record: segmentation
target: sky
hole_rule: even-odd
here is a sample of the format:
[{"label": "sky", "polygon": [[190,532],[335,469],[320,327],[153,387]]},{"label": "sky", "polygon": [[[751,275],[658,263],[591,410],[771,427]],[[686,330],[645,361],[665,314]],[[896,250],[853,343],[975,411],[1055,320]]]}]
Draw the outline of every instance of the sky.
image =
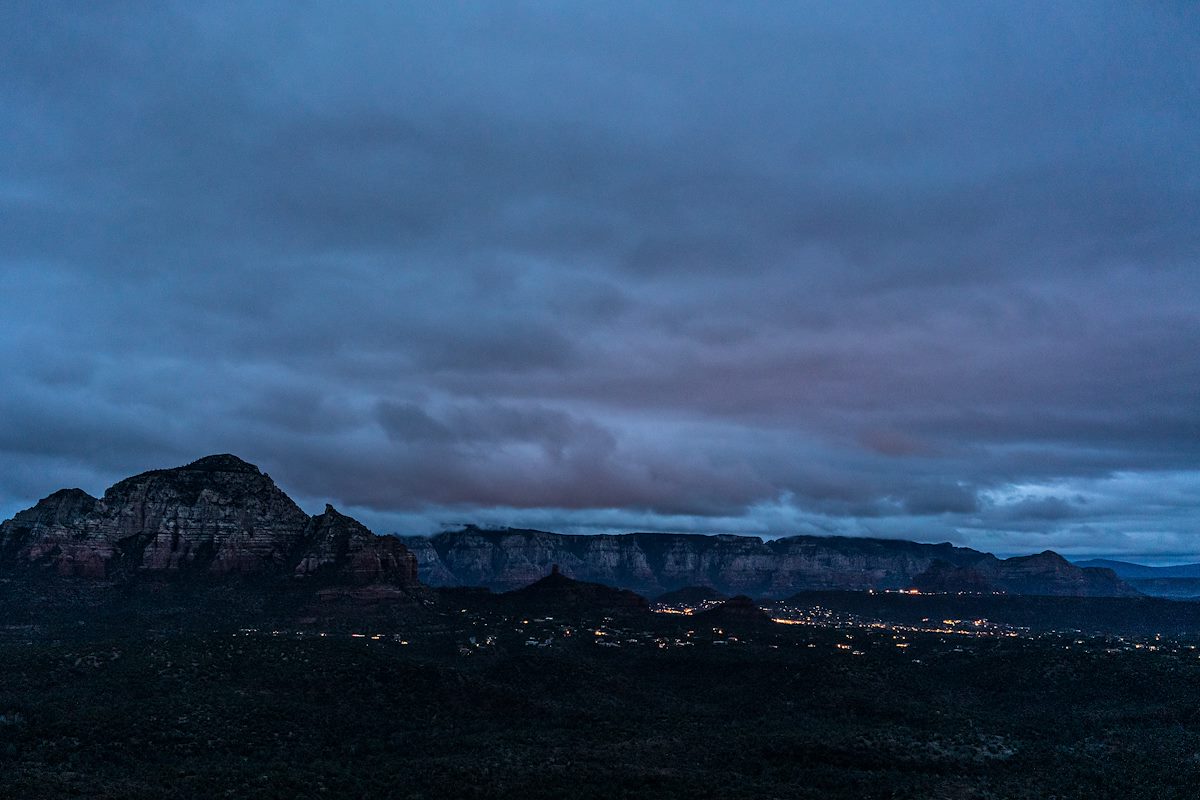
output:
[{"label": "sky", "polygon": [[428,533],[467,522],[579,532],[643,530],[873,536],[962,544],[1006,555],[1044,550],[1169,562],[1200,558],[1200,9],[1193,3],[672,3],[0,3],[0,518],[66,485],[98,493],[123,476],[228,451],[259,465],[310,512],[327,500],[381,532]]}]

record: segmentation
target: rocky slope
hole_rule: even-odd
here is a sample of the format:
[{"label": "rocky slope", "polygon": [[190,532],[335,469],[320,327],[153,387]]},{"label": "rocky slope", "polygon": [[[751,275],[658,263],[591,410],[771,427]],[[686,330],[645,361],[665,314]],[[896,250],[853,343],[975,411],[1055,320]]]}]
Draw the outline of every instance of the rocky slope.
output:
[{"label": "rocky slope", "polygon": [[1004,560],[982,552],[945,544],[930,545],[904,541],[832,537],[798,536],[767,541],[750,536],[642,533],[584,536],[518,529],[488,530],[471,527],[430,537],[402,537],[402,541],[416,556],[422,581],[435,586],[470,585],[506,590],[529,584],[545,575],[552,564],[560,564],[563,573],[577,579],[627,588],[649,597],[687,586],[707,586],[728,595],[744,594],[761,598],[784,598],[798,591],[828,589],[903,589],[921,586],[938,591],[998,591],[1027,594],[1093,596],[1118,596],[1138,594],[1109,570],[1076,568],[1054,553]]},{"label": "rocky slope", "polygon": [[179,468],[149,471],[116,483],[99,500],[78,489],[60,490],[0,525],[0,570],[31,568],[67,576],[118,581],[136,575],[268,575],[337,583],[417,585],[416,560],[397,538],[376,536],[359,523],[328,506],[323,514],[310,518],[261,470],[232,455],[213,455]]}]

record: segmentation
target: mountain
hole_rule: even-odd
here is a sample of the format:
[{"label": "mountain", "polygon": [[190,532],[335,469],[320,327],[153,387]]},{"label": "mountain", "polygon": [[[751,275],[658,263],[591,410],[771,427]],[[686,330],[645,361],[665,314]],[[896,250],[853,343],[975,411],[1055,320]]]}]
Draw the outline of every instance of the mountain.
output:
[{"label": "mountain", "polygon": [[939,559],[934,561],[929,567],[913,579],[911,587],[926,593],[959,592],[988,593],[999,590],[988,576],[982,570],[972,566],[958,566]]},{"label": "mountain", "polygon": [[1023,595],[1095,597],[1135,596],[1140,593],[1127,582],[1122,580],[1109,569],[1097,567],[1081,567],[1072,564],[1055,552],[1047,550],[1037,554],[1006,559],[985,558],[967,566],[957,566],[942,560],[935,561],[927,570],[914,577],[913,586],[923,592],[1001,593]]},{"label": "mountain", "polygon": [[1200,599],[1200,564],[1190,564],[1156,567],[1127,562],[1098,559],[1076,562],[1079,567],[1101,567],[1110,569],[1120,578],[1145,595],[1159,597],[1178,599]]},{"label": "mountain", "polygon": [[743,629],[755,626],[770,625],[772,621],[770,615],[765,612],[750,598],[744,595],[737,595],[714,607],[697,613],[691,618],[697,627],[704,626]]},{"label": "mountain", "polygon": [[1160,578],[1200,578],[1200,564],[1188,564],[1156,567],[1127,562],[1103,559],[1093,559],[1074,562],[1079,567],[1098,567],[1111,569],[1122,579]]},{"label": "mountain", "polygon": [[[801,536],[766,541],[751,536],[642,533],[584,536],[518,529],[488,530],[472,527],[428,537],[381,537],[328,505],[322,514],[309,517],[263,471],[231,454],[208,456],[179,468],[153,470],[122,480],[97,499],[77,488],[57,491],[0,525],[0,572],[27,572],[117,584],[139,576],[272,576],[304,585],[418,587],[418,576],[432,586],[481,586],[504,592],[548,579],[622,587],[647,597],[687,587],[706,586],[722,594],[781,599],[799,591],[925,588],[929,590],[1116,597],[1137,593],[1108,569],[1074,566],[1053,552],[1004,560],[967,548],[890,540]],[[553,565],[561,565],[561,574],[547,575]]]},{"label": "mountain", "polygon": [[1091,597],[1114,596],[1135,596],[1137,592],[1125,584],[1110,570],[1092,567],[1082,568],[1073,565],[1057,553],[1049,550],[1033,555],[1021,556],[976,565],[996,589],[1010,594],[1033,595],[1053,595]]},{"label": "mountain", "polygon": [[324,513],[311,518],[255,466],[229,454],[207,456],[182,467],[149,471],[117,482],[99,500],[78,489],[61,489],[0,525],[0,571],[27,571],[114,582],[138,576],[275,576],[321,583],[417,585],[416,560],[397,538],[377,536],[356,521],[327,506]]},{"label": "mountain", "polygon": [[798,536],[767,541],[752,536],[646,533],[610,535],[572,535],[522,529],[487,530],[470,526],[429,537],[401,537],[401,541],[416,555],[421,581],[434,586],[483,586],[502,591],[523,586],[545,575],[551,564],[559,564],[564,574],[578,579],[624,587],[648,597],[689,586],[708,586],[725,595],[743,594],[761,598],[783,598],[800,591],[831,589],[861,590],[914,588],[924,580],[937,591],[998,591],[1029,594],[1119,596],[1138,594],[1108,569],[1078,568],[1052,552],[1004,560],[980,551],[943,544],[921,544],[907,541],[838,537]]},{"label": "mountain", "polygon": [[550,574],[527,586],[508,592],[501,596],[503,600],[518,608],[546,612],[560,612],[584,610],[605,611],[631,611],[648,610],[648,603],[644,598],[631,591],[618,589],[602,584],[575,580],[562,574],[557,565],[553,565]]}]

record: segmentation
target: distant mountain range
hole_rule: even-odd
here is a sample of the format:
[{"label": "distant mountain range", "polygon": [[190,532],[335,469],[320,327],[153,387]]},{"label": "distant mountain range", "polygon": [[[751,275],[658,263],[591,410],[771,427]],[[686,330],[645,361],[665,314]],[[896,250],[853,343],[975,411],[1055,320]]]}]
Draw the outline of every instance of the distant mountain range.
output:
[{"label": "distant mountain range", "polygon": [[800,591],[832,589],[920,589],[930,591],[997,592],[1061,596],[1127,596],[1139,594],[1107,568],[1079,568],[1051,551],[1003,560],[976,550],[944,544],[922,544],[906,541],[840,537],[797,536],[766,541],[752,536],[645,533],[610,535],[571,535],[524,529],[487,530],[471,526],[431,537],[401,537],[405,545],[417,557],[420,580],[432,586],[481,586],[505,592],[543,577],[555,563],[564,573],[577,579],[626,588],[650,598],[682,587],[706,586],[724,594],[782,599]]},{"label": "distant mountain range", "polygon": [[626,589],[648,598],[685,587],[708,587],[724,594],[780,599],[804,590],[916,589],[944,592],[966,591],[1061,596],[1122,596],[1138,594],[1110,568],[1073,565],[1053,552],[1002,560],[969,548],[879,539],[798,536],[766,541],[752,536],[655,533],[581,536],[520,529],[488,530],[471,527],[430,537],[379,536],[329,505],[319,516],[306,515],[263,471],[231,454],[208,456],[181,467],[148,471],[121,481],[96,498],[79,489],[61,489],[0,525],[0,572],[10,576],[33,575],[117,584],[149,576],[203,579],[246,577],[280,579],[288,586],[390,587],[416,592],[425,586],[478,586],[506,592],[540,581],[558,564],[564,578]]},{"label": "distant mountain range", "polygon": [[1121,561],[1102,559],[1091,559],[1074,562],[1076,566],[1087,568],[1105,568],[1110,569],[1122,579],[1157,578],[1200,578],[1200,563],[1156,567]]},{"label": "distant mountain range", "polygon": [[1145,595],[1178,599],[1191,599],[1200,598],[1200,564],[1191,564],[1156,567],[1127,562],[1103,559],[1093,559],[1075,562],[1077,566],[1085,568],[1103,568],[1110,569],[1120,578]]}]

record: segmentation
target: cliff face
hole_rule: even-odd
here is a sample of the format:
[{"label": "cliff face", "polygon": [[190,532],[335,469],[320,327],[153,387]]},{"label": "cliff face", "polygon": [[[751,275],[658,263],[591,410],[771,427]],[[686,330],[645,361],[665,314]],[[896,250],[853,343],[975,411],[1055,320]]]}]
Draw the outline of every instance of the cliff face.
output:
[{"label": "cliff face", "polygon": [[298,577],[327,575],[338,581],[356,584],[392,583],[413,586],[417,583],[417,563],[415,558],[395,536],[377,536],[359,522],[338,512],[328,504],[324,513],[309,520],[305,530],[305,549],[293,573]]},{"label": "cliff face", "polygon": [[117,482],[98,500],[77,489],[59,491],[0,525],[0,568],[41,567],[61,575],[101,579],[118,579],[140,574],[278,575],[356,583],[379,581],[415,585],[416,560],[395,537],[378,537],[355,521],[327,507],[325,514],[310,518],[258,468],[230,455],[215,455],[175,469],[154,470]]},{"label": "cliff face", "polygon": [[55,492],[37,503],[34,507],[17,513],[12,519],[0,524],[0,564],[42,558],[44,554],[57,548],[61,551],[72,547],[72,532],[78,530],[86,516],[94,509],[98,501],[93,497],[79,489],[64,489]]},{"label": "cliff face", "polygon": [[993,581],[1007,592],[1014,594],[1049,594],[1067,596],[1115,596],[1140,594],[1135,589],[1121,581],[1112,569],[1091,567],[1083,568],[1077,567],[1053,551],[1045,551],[1040,554],[1010,558],[1000,562]]},{"label": "cliff face", "polygon": [[936,591],[999,591],[1021,594],[1113,596],[1138,594],[1108,569],[1080,569],[1051,552],[1005,560],[967,548],[887,540],[802,536],[767,541],[749,536],[640,533],[582,536],[513,529],[483,530],[473,527],[432,537],[380,537],[331,507],[310,518],[258,468],[230,455],[215,455],[175,469],[154,470],[117,482],[99,500],[78,489],[60,490],[0,525],[0,570],[36,569],[83,578],[118,580],[141,574],[268,575],[335,585],[417,586],[419,578],[433,586],[484,586],[504,592],[534,583],[558,563],[564,576],[656,596],[685,586],[706,586],[728,595],[783,598],[804,590],[921,588]]},{"label": "cliff face", "polygon": [[649,597],[686,586],[707,586],[726,594],[783,598],[800,591],[826,589],[903,589],[938,582],[937,591],[1002,591],[1032,594],[1083,594],[1099,596],[1137,594],[1113,575],[1077,569],[1055,554],[1005,560],[967,548],[889,540],[802,536],[766,541],[750,536],[636,533],[619,535],[578,536],[517,529],[487,530],[469,528],[428,537],[406,537],[402,540],[417,557],[421,580],[434,586],[471,585],[507,590],[526,585],[546,574],[552,564],[559,564],[563,573],[577,579],[627,588]]}]

